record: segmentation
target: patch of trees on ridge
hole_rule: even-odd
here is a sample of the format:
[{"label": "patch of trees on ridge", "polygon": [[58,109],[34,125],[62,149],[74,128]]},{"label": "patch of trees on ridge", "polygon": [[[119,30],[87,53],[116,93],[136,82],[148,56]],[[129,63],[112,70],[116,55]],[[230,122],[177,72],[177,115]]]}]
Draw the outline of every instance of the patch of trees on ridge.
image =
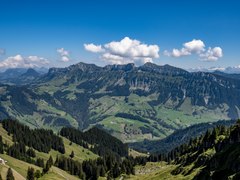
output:
[{"label": "patch of trees on ridge", "polygon": [[137,115],[134,115],[126,113],[118,113],[114,116],[117,117],[118,117],[122,118],[135,120],[145,123],[149,123],[149,121]]},{"label": "patch of trees on ridge", "polygon": [[123,157],[128,155],[128,145],[123,143],[118,139],[110,135],[104,131],[98,128],[94,127],[86,132],[82,132],[74,128],[69,127],[65,127],[61,129],[60,134],[62,136],[67,138],[71,141],[77,144],[82,145],[87,143],[92,145],[90,148],[90,150],[97,154],[101,156],[111,153],[113,153],[118,154],[118,155]]},{"label": "patch of trees on ridge", "polygon": [[[228,127],[221,125],[209,130],[204,134],[196,138],[192,139],[187,143],[177,147],[171,151],[167,154],[151,154],[147,161],[159,161],[164,160],[178,165],[171,173],[174,175],[180,174],[187,175],[192,173],[194,169],[201,168],[201,170],[194,178],[194,180],[211,179],[216,180],[223,179],[227,179],[231,176],[233,180],[240,179],[240,120],[238,120],[235,125]],[[190,169],[186,170],[188,165],[193,165]]]},{"label": "patch of trees on ridge", "polygon": [[98,159],[92,160],[86,160],[81,163],[77,161],[74,161],[73,159],[62,156],[58,157],[57,158],[54,165],[59,168],[68,172],[73,175],[76,175],[82,179],[89,179],[96,180],[100,177],[99,176],[103,177],[107,176],[107,179],[114,179],[118,177],[122,174],[135,174],[134,166],[136,165],[134,159],[127,157],[123,159],[118,157],[113,154],[110,154],[105,156],[97,158]]},{"label": "patch of trees on ridge", "polygon": [[27,146],[35,149],[41,152],[47,153],[52,149],[56,150],[63,154],[65,153],[65,149],[63,141],[60,137],[54,134],[52,130],[40,129],[30,129],[29,127],[22,124],[17,121],[7,119],[9,120],[3,120],[2,123],[3,127],[9,134],[13,134],[13,141],[15,142],[22,143]]},{"label": "patch of trees on ridge", "polygon": [[177,147],[187,143],[192,139],[200,136],[205,134],[207,130],[211,130],[215,127],[220,126],[224,126],[228,127],[235,124],[236,120],[221,120],[216,122],[210,123],[202,123],[193,125],[186,128],[177,130],[173,133],[165,138],[160,140],[150,141],[152,140],[145,140],[141,142],[137,142],[131,143],[130,142],[129,147],[141,152],[141,151],[145,152],[149,152],[153,154],[165,154],[169,152]]}]

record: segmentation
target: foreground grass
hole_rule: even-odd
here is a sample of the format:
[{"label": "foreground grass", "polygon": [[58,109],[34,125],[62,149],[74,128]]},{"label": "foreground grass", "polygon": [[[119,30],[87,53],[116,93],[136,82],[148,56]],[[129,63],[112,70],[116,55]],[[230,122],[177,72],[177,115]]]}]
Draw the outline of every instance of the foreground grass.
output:
[{"label": "foreground grass", "polygon": [[[27,175],[27,173],[28,167],[32,167],[36,170],[38,170],[42,171],[42,168],[39,167],[32,164],[27,163],[23,161],[21,161],[5,154],[0,154],[0,157],[6,161],[6,165],[10,167],[14,170],[18,172],[21,176],[26,177]],[[2,171],[1,172],[2,174]]]},{"label": "foreground grass", "polygon": [[58,168],[53,166],[49,171],[49,172],[39,179],[40,180],[67,180],[65,179],[72,180],[78,180],[79,178],[75,176],[71,175],[64,171]]},{"label": "foreground grass", "polygon": [[[7,161],[5,165],[1,164],[0,165],[0,173],[4,180],[5,179],[7,172],[8,168],[11,167],[13,171],[14,176],[16,180],[23,180],[26,178],[27,174],[28,167],[32,167],[36,170],[40,170],[42,173],[42,168],[14,158],[5,154],[0,154],[0,158],[5,159],[3,160]],[[75,156],[73,159],[81,162],[85,160],[91,159],[95,159],[99,156],[89,150],[84,148],[81,146],[74,143],[72,143],[66,138],[62,137],[64,142],[65,149],[66,153],[62,156],[69,157],[69,156],[73,150]],[[67,179],[71,180],[80,179],[76,177],[69,174],[69,173],[62,170],[58,168],[53,166],[49,171],[49,172],[39,179],[44,180],[63,180]],[[58,155],[63,155],[57,151],[53,150],[52,150],[48,153],[38,152],[40,151],[35,150],[36,155],[35,159],[39,158],[43,158],[45,162],[49,159],[50,156],[52,156],[54,161]],[[2,126],[2,124],[0,124],[0,134],[3,138],[3,142],[9,145],[13,144],[12,138],[11,134],[10,137],[7,132]]]},{"label": "foreground grass", "polygon": [[[0,165],[0,173],[2,178],[5,179],[6,179],[7,173],[9,166],[1,164]],[[24,177],[16,171],[13,169],[12,168],[13,176],[14,176],[16,180],[25,180],[25,177]]]},{"label": "foreground grass", "polygon": [[151,162],[149,162],[144,166],[136,166],[136,175],[132,175],[125,178],[125,179],[138,180],[178,180],[187,180],[194,179],[192,178],[196,175],[197,171],[185,176],[181,174],[177,175],[172,175],[171,172],[173,170],[178,166],[174,165],[168,165],[164,162],[159,162],[155,163]]},{"label": "foreground grass", "polygon": [[6,130],[3,128],[1,122],[0,125],[0,136],[2,136],[3,142],[4,143],[9,144],[7,145],[12,145],[13,144],[12,140],[12,136],[9,136]]},{"label": "foreground grass", "polygon": [[46,161],[48,160],[51,155],[55,161],[57,156],[61,156],[62,155],[66,157],[70,157],[69,156],[73,150],[74,154],[74,158],[73,159],[81,162],[85,160],[92,159],[96,159],[98,156],[91,151],[87,149],[82,147],[82,146],[76,144],[63,137],[62,137],[64,142],[65,150],[65,154],[62,154],[57,151],[53,150],[51,150],[48,154],[43,152],[35,151],[36,152],[36,156],[42,158]]},{"label": "foreground grass", "polygon": [[140,156],[143,157],[148,157],[149,155],[148,154],[139,152],[133,149],[130,149],[129,147],[129,155],[135,158],[136,157]]},{"label": "foreground grass", "polygon": [[[65,148],[65,152],[66,151],[64,155],[65,157],[69,157],[69,156],[73,150],[75,155],[73,159],[81,162],[85,160],[91,159],[95,159],[100,156],[95,154],[91,151],[77,144],[72,142],[66,138],[65,137],[61,137],[63,140]],[[55,160],[58,155],[63,155],[57,151],[52,149],[49,153],[45,153],[35,150],[36,154],[36,158],[43,158],[45,162],[49,159],[50,156],[52,156],[54,160]],[[13,143],[11,134],[10,136],[9,136],[6,130],[3,128],[1,122],[0,124],[0,136],[2,136],[3,140],[3,142],[9,145],[12,145]]]},{"label": "foreground grass", "polygon": [[[32,164],[27,163],[11,157],[5,154],[1,154],[0,157],[6,161],[6,165],[0,164],[0,170],[1,176],[5,179],[7,172],[8,168],[11,167],[13,171],[13,174],[16,180],[23,180],[26,178],[27,174],[28,167],[32,167],[36,170],[34,171],[38,170],[42,171],[42,168],[39,167]],[[48,173],[39,179],[42,180],[64,180],[68,179],[71,180],[75,180],[80,179],[56,167],[52,166]]]}]

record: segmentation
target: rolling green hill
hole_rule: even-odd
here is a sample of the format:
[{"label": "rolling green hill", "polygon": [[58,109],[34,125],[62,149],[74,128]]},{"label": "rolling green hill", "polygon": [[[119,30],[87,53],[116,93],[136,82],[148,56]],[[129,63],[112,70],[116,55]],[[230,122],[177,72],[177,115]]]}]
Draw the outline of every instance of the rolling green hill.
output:
[{"label": "rolling green hill", "polygon": [[[32,167],[36,170],[41,170],[42,172],[42,168],[37,166],[36,165],[25,162],[12,157],[6,154],[0,154],[0,158],[5,159],[3,160],[7,161],[5,165],[1,164],[0,167],[0,172],[2,176],[2,177],[6,177],[7,170],[10,166],[13,170],[14,176],[17,180],[25,179],[27,174],[28,167]],[[72,151],[74,151],[75,155],[73,159],[82,162],[83,160],[94,159],[98,158],[99,156],[93,153],[92,151],[74,143],[63,137],[62,136],[66,152],[65,152],[64,156],[68,158]],[[39,179],[60,179],[58,180],[67,179],[78,179],[77,177],[73,176],[66,172],[54,166],[49,170],[50,171]],[[40,151],[35,150],[37,156],[33,159],[42,158],[43,158],[45,162],[49,159],[51,155],[55,161],[56,157],[62,155],[59,151],[52,150],[48,153],[38,152]],[[11,145],[13,144],[13,139],[12,135],[8,135],[8,133],[2,126],[2,124],[0,124],[0,135],[2,138],[4,143]]]},{"label": "rolling green hill", "polygon": [[[26,179],[28,167],[32,167],[36,170],[41,170],[43,169],[39,167],[32,164],[27,163],[11,157],[5,154],[4,155],[0,154],[0,157],[4,159],[4,160],[8,162],[4,165],[0,165],[0,168],[1,176],[5,179],[4,177],[6,177],[7,170],[10,166],[13,170],[13,174],[16,180],[22,180]],[[63,180],[68,179],[75,180],[80,179],[76,177],[71,175],[68,173],[58,168],[53,166],[49,171],[49,172],[40,178],[38,179],[41,180],[47,180],[51,179],[56,180]]]},{"label": "rolling green hill", "polygon": [[97,179],[101,176],[101,179],[117,178],[122,174],[134,174],[134,159],[128,156],[129,152],[141,155],[142,154],[132,150],[129,151],[127,144],[123,144],[120,140],[97,128],[93,128],[83,132],[73,128],[62,128],[58,135],[54,134],[52,130],[40,129],[31,129],[27,126],[20,123],[16,120],[7,119],[0,122],[0,158],[6,161],[1,163],[0,172],[4,178],[9,167],[11,168],[16,178],[20,179],[24,179],[31,170],[30,167],[36,172],[41,179]]},{"label": "rolling green hill", "polygon": [[[134,154],[135,158],[125,155],[119,158],[117,154],[122,154],[116,148],[110,149],[112,147],[117,147],[121,142],[115,138],[107,135],[100,129],[98,133],[97,127],[89,130],[90,131],[82,132],[70,128],[63,128],[60,133],[66,137],[62,137],[65,149],[65,153],[63,154],[55,150],[50,150],[49,153],[40,152],[35,149],[36,157],[31,159],[43,158],[47,167],[51,155],[55,163],[38,179],[79,179],[79,177],[89,179],[128,179],[137,180],[180,179],[186,180],[195,179],[193,180],[203,179],[224,180],[229,178],[234,180],[239,178],[240,170],[239,171],[240,133],[240,121],[238,120],[233,126],[224,126],[225,122],[213,127],[205,133],[196,138],[190,140],[188,143],[180,145],[167,154],[149,154],[151,155],[142,154],[133,150],[129,150],[129,154]],[[0,151],[4,150],[4,153],[0,153],[0,157],[6,161],[6,164],[0,164],[0,174],[4,178],[9,167],[13,170],[13,174],[17,180],[25,179],[29,167],[33,167],[35,170],[44,171],[44,168],[35,165],[30,162],[24,162],[29,159],[23,159],[20,155],[20,160],[9,155],[9,151],[14,144],[18,143],[22,140],[15,137],[16,128],[29,134],[27,127],[10,120],[5,120],[0,128],[1,141],[0,142]],[[74,173],[79,163],[86,174],[83,176]],[[94,146],[103,146],[108,149],[108,151],[97,149],[101,157],[91,152],[95,150]],[[90,143],[91,148],[86,149],[78,145],[82,143],[82,141]],[[73,150],[75,153],[73,158],[69,157]],[[40,130],[33,130],[29,132],[37,132]],[[74,169],[67,169],[72,166]],[[105,171],[103,167],[107,166]],[[9,133],[13,130],[13,134]],[[111,146],[108,145],[116,143]],[[73,142],[69,141],[70,138]],[[26,148],[29,149],[28,145]],[[129,169],[125,168],[132,167]],[[104,171],[105,175],[102,174]]]}]

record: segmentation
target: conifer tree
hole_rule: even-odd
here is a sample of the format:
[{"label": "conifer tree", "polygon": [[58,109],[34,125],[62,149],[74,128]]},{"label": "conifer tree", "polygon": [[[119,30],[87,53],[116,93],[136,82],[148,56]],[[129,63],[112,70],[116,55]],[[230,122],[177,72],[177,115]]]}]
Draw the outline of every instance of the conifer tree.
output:
[{"label": "conifer tree", "polygon": [[74,158],[74,151],[72,151],[70,155],[71,158]]},{"label": "conifer tree", "polygon": [[35,178],[39,179],[41,176],[41,174],[40,170],[36,170],[36,171],[34,175]]},{"label": "conifer tree", "polygon": [[27,176],[27,178],[25,179],[30,180],[34,180],[34,168],[30,167],[28,167]]},{"label": "conifer tree", "polygon": [[2,136],[0,136],[0,154],[3,154],[4,152],[4,145],[2,140]]},{"label": "conifer tree", "polygon": [[8,168],[6,179],[7,180],[15,180],[14,176],[13,175],[12,169],[10,168]]}]

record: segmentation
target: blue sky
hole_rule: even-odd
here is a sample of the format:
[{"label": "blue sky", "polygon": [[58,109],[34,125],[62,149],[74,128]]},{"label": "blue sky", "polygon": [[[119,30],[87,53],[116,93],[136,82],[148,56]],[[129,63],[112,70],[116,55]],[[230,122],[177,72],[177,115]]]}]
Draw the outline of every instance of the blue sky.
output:
[{"label": "blue sky", "polygon": [[[1,0],[0,21],[0,68],[19,66],[24,66],[24,62],[31,67],[31,63],[42,61],[38,66],[67,66],[81,61],[101,65],[112,63],[116,63],[135,62],[140,64],[149,61],[159,64],[169,64],[183,68],[210,67],[219,67],[236,66],[240,65],[240,38],[239,34],[240,30],[240,2],[236,1],[218,0],[213,0],[209,1],[205,0],[198,1],[178,0],[145,0],[123,0],[119,1],[101,0],[84,1],[70,0],[36,0],[32,1],[22,0]],[[91,44],[96,47],[101,47],[100,51],[94,52],[90,49],[83,46]],[[130,49],[120,49],[125,48],[126,42]],[[192,44],[184,44],[188,42],[192,42]],[[116,42],[113,47],[112,41]],[[174,48],[178,50],[173,53]],[[140,52],[142,49],[145,53]],[[114,61],[110,58],[117,59]]]}]

